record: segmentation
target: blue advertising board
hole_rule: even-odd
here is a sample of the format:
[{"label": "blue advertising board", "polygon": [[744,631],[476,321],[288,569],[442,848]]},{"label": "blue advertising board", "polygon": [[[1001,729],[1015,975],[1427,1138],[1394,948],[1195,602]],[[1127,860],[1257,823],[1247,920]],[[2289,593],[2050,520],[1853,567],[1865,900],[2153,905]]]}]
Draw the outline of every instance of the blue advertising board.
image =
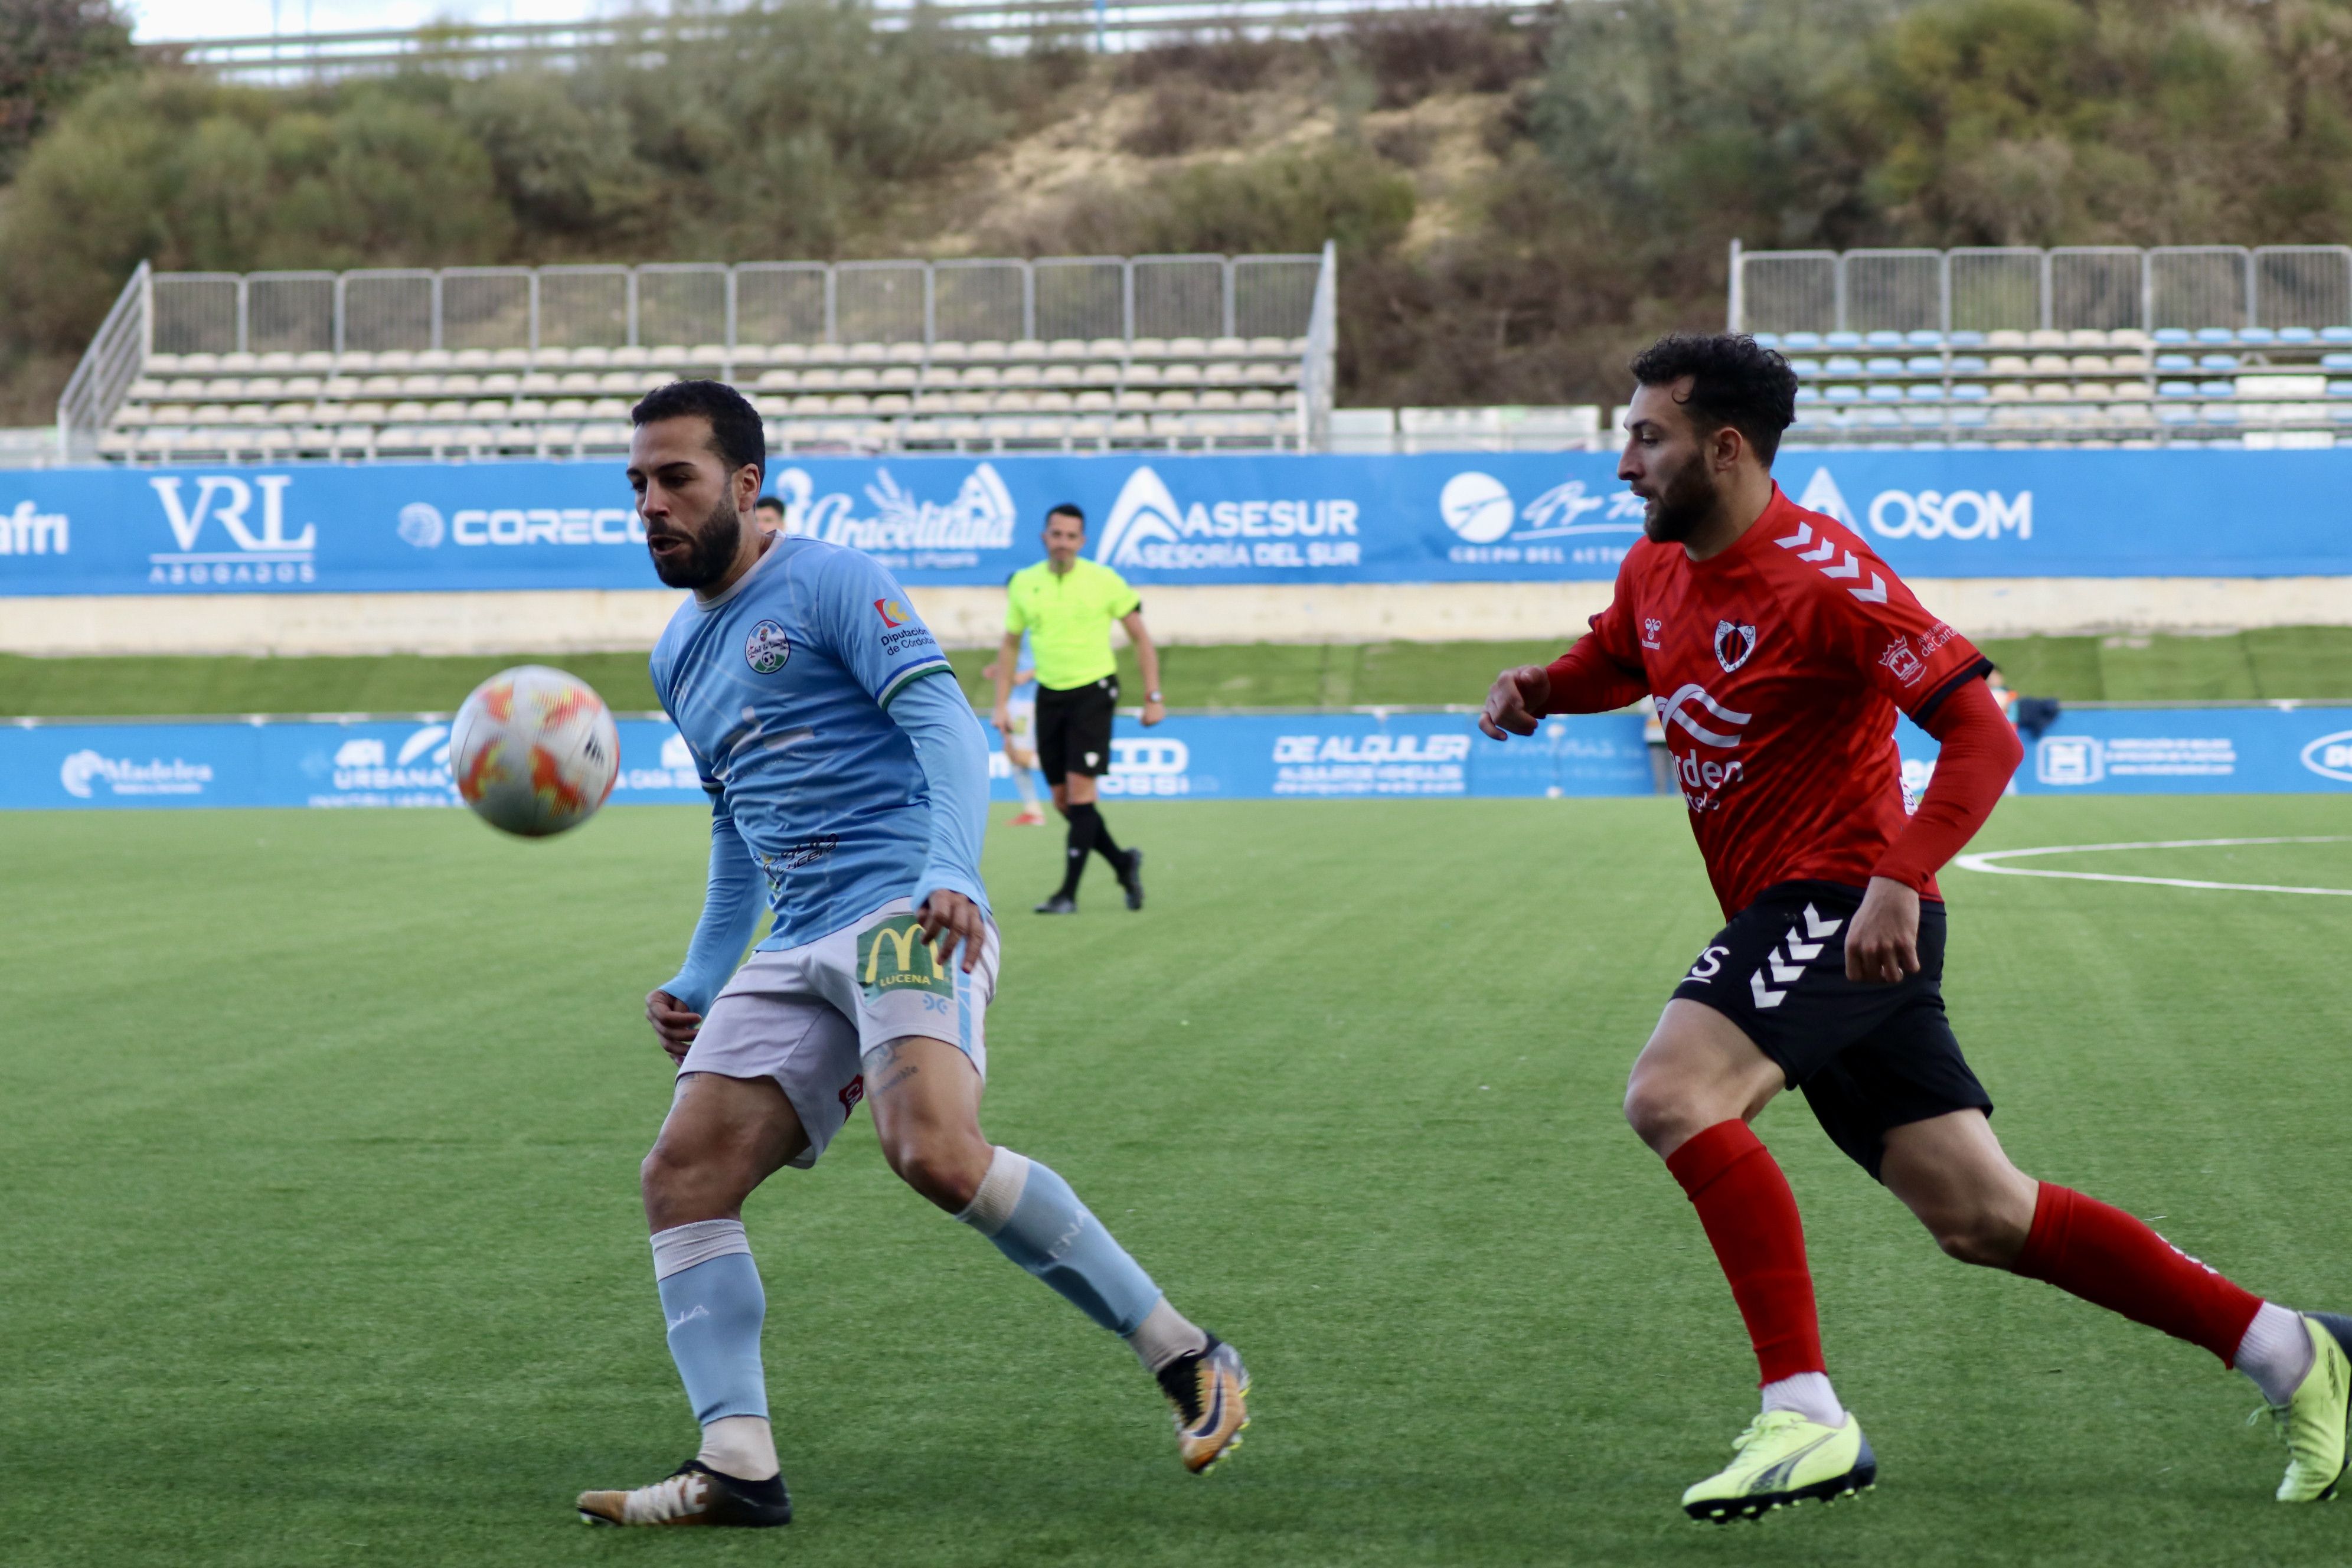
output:
[{"label": "blue advertising board", "polygon": [[[1639,715],[1614,714],[1548,721],[1538,737],[1505,747],[1484,741],[1465,714],[1341,714],[1176,717],[1150,731],[1122,723],[1101,793],[1117,798],[1216,799],[1600,795],[1649,793],[1650,771]],[[0,808],[105,808],[236,806],[352,807],[455,806],[460,805],[447,767],[447,724],[424,719],[403,721],[190,721],[148,724],[26,724],[0,727]],[[702,804],[705,799],[686,745],[665,719],[621,719],[621,759],[613,804]],[[992,758],[993,795],[1008,801],[1015,795],[1000,749]]]},{"label": "blue advertising board", "polygon": [[[2352,793],[2352,708],[2273,705],[2168,709],[2067,710],[2045,732],[2025,742],[2025,758],[2013,781],[2014,793],[2033,795]],[[1923,788],[1939,748],[1934,740],[1906,721],[1897,727],[1906,789]]]},{"label": "blue advertising board", "polygon": [[[1435,454],[1397,457],[1151,455],[835,458],[777,457],[769,476],[794,530],[864,549],[912,585],[992,585],[1039,557],[1042,518],[1053,504],[1076,502],[1092,521],[1088,552],[1139,584],[1300,584],[1609,580],[1640,531],[1641,503],[1616,482],[1612,454]],[[227,468],[67,469],[0,474],[0,595],[656,588],[619,462],[500,462]],[[2000,451],[1790,452],[1780,464],[1780,480],[1799,500],[1850,522],[1901,573],[1922,577],[2235,576],[2352,574],[2352,451]]]},{"label": "blue advertising board", "polygon": [[[1175,716],[1150,731],[1122,721],[1101,793],[1122,799],[1538,798],[1651,795],[1656,787],[1639,712],[1549,719],[1531,740],[1486,741],[1465,713]],[[263,722],[237,721],[53,725],[23,721],[0,728],[0,809],[279,806],[326,808],[459,805],[446,766],[446,723],[421,720]],[[2352,708],[2270,707],[2074,710],[2029,745],[2014,787],[2023,794],[2352,793]],[[613,804],[701,804],[704,799],[686,746],[665,719],[622,719],[622,761]],[[1898,729],[1906,789],[1921,791],[1931,775],[1937,742],[1905,721]],[[1015,797],[1001,750],[991,757],[994,798]]]}]

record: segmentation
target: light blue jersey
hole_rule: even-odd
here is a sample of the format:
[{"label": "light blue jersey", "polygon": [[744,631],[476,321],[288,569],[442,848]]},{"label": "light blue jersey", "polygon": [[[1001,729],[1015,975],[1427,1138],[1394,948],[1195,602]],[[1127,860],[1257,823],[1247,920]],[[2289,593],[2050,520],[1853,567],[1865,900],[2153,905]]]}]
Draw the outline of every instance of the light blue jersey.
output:
[{"label": "light blue jersey", "polygon": [[[778,536],[755,566],[715,603],[690,597],[677,612],[651,656],[654,689],[691,751],[714,808],[710,886],[704,918],[674,996],[699,1009],[732,971],[758,910],[750,897],[752,864],[764,878],[774,925],[762,949],[797,947],[849,926],[890,901],[950,888],[987,907],[976,864],[985,808],[985,771],[967,788],[960,724],[971,727],[973,756],[985,759],[978,731],[937,643],[889,574],[861,552],[811,539]],[[955,795],[943,814],[933,810],[933,791],[945,786]]]}]

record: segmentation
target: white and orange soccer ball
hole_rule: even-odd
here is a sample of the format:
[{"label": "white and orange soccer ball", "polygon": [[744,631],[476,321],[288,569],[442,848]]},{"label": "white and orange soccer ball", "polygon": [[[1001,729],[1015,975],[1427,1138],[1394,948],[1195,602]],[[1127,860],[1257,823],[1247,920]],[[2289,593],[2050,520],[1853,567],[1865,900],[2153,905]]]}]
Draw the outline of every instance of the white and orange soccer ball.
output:
[{"label": "white and orange soccer ball", "polygon": [[476,814],[499,830],[528,837],[548,837],[575,826],[594,814],[608,798],[618,774],[619,743],[615,723],[605,703],[588,684],[562,670],[541,666],[523,666],[499,672],[469,694],[452,724],[448,764],[458,792]]}]

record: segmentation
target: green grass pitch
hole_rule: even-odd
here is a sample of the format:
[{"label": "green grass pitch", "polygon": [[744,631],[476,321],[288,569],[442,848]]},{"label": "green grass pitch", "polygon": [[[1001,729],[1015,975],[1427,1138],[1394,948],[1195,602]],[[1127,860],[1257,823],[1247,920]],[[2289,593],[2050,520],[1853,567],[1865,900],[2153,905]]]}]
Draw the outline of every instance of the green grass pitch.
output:
[{"label": "green grass pitch", "polygon": [[[457,812],[0,816],[9,906],[0,1067],[0,1563],[47,1565],[1096,1564],[2319,1565],[2352,1561],[2352,1510],[2273,1505],[2284,1449],[2242,1420],[2258,1397],[2209,1357],[2033,1284],[1952,1264],[1785,1099],[1760,1121],[1806,1208],[1832,1372],[1882,1457],[1874,1494],[1721,1530],[1685,1522],[1675,1503],[1753,1413],[1753,1366],[1732,1304],[1681,1194],[1618,1117],[1624,1070],[1668,990],[1718,921],[1675,803],[1605,802],[1118,805],[1110,821],[1150,853],[1151,908],[1128,915],[1097,867],[1076,921],[1030,917],[1058,861],[1058,835],[999,829],[988,853],[1007,939],[987,1130],[1065,1173],[1186,1310],[1243,1347],[1259,1384],[1248,1444],[1205,1482],[1181,1474],[1159,1396],[1120,1346],[889,1178],[860,1116],[815,1173],[775,1179],[746,1215],[771,1297],[766,1353],[798,1523],[776,1535],[588,1531],[572,1519],[576,1489],[648,1481],[689,1451],[692,1428],[666,1352],[634,1184],[668,1079],[637,1010],[680,949],[698,900],[704,825],[690,810],[614,809],[568,840],[509,842]],[[2352,1307],[2342,1188],[2352,1079],[2352,900],[2000,878],[1954,870],[1948,996],[2020,1163],[2147,1215],[2181,1247],[2292,1303]],[[1979,847],[2352,830],[2352,800],[2011,800]],[[2086,857],[2083,868],[2352,888],[2352,844]]]}]

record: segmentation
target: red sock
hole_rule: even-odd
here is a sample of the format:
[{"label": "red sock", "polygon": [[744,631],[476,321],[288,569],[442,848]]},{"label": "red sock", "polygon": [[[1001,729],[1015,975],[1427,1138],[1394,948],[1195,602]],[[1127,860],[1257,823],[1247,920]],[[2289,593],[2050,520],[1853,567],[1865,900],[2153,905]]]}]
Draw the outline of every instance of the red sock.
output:
[{"label": "red sock", "polygon": [[2137,1219],[2084,1194],[2050,1183],[2041,1183],[2030,1235],[2010,1269],[2019,1275],[2048,1282],[2082,1299],[2210,1351],[2229,1366],[2263,1300],[2180,1251]]},{"label": "red sock", "polygon": [[1664,1162],[1694,1204],[1748,1328],[1765,1384],[1803,1373],[1825,1373],[1814,1296],[1806,1258],[1801,1223],[1790,1188],[1777,1163],[1744,1121],[1730,1120],[1707,1128],[1677,1148]]}]

